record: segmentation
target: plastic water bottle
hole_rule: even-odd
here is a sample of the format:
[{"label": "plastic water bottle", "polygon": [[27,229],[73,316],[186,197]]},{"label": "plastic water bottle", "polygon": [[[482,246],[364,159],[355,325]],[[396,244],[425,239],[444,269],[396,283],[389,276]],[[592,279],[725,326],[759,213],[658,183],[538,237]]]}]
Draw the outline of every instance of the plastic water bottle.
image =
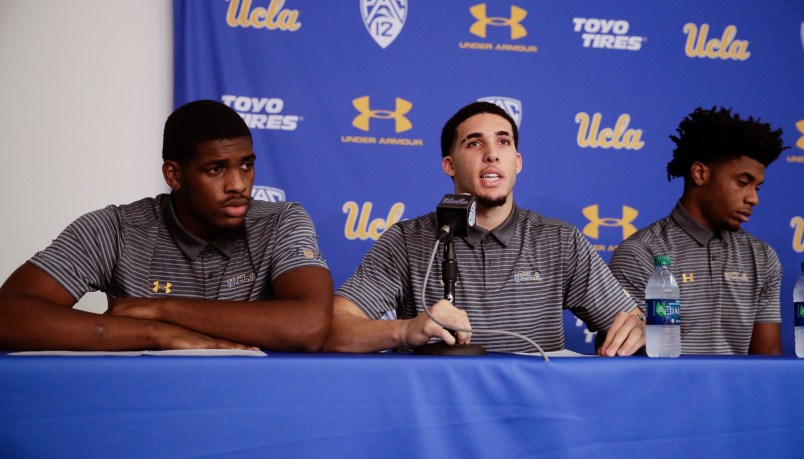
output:
[{"label": "plastic water bottle", "polygon": [[801,264],[802,273],[794,287],[793,296],[795,311],[794,315],[795,337],[795,349],[797,357],[804,358],[804,261]]},{"label": "plastic water bottle", "polygon": [[646,350],[649,357],[679,357],[681,350],[680,327],[680,289],[669,268],[671,263],[669,255],[656,255],[654,259],[655,270],[649,278],[645,289],[646,309]]}]

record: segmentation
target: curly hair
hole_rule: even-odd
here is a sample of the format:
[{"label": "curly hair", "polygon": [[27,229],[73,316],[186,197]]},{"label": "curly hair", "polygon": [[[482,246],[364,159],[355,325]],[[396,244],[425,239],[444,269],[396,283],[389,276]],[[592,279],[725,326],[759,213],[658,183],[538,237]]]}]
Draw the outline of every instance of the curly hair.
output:
[{"label": "curly hair", "polygon": [[164,129],[162,154],[163,160],[172,160],[183,164],[190,160],[194,157],[196,147],[201,143],[207,141],[247,137],[252,140],[250,131],[246,123],[236,111],[222,103],[211,100],[196,100],[183,105],[174,111],[167,119]]},{"label": "curly hair", "polygon": [[750,117],[746,121],[730,109],[714,107],[708,110],[698,107],[682,121],[677,129],[678,136],[669,136],[676,144],[673,154],[673,158],[667,165],[668,181],[678,177],[688,178],[691,166],[696,161],[711,165],[745,156],[760,162],[766,167],[778,158],[781,152],[788,147],[783,146],[781,129],[773,130],[769,124]]}]

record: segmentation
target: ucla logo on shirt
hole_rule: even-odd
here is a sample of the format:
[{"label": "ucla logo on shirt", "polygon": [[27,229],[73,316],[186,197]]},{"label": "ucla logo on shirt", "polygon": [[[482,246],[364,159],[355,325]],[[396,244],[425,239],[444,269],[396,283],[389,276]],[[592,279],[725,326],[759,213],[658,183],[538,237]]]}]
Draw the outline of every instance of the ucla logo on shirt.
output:
[{"label": "ucla logo on shirt", "polygon": [[252,5],[252,0],[228,0],[229,4],[226,17],[226,22],[229,27],[237,28],[237,27],[287,31],[294,32],[300,28],[302,24],[299,21],[299,10],[287,9],[283,8],[287,0],[270,0],[267,7],[255,6]]},{"label": "ucla logo on shirt", "polygon": [[226,279],[226,285],[230,288],[238,286],[243,284],[252,283],[256,281],[256,276],[254,272],[249,273],[237,274]]},{"label": "ucla logo on shirt", "polygon": [[[622,240],[625,240],[637,231],[636,227],[633,223],[639,213],[636,209],[625,205],[622,206],[622,213],[620,218],[608,217],[601,217],[599,211],[599,205],[595,204],[583,208],[582,212],[589,222],[582,230],[583,234],[592,239],[599,239],[600,235],[600,227],[617,227],[621,228]],[[598,251],[613,251],[618,245],[593,244],[593,247]]]},{"label": "ucla logo on shirt", "polygon": [[[352,127],[364,132],[383,131],[387,132],[392,129],[395,134],[410,131],[413,127],[409,115],[413,108],[413,103],[397,96],[394,100],[394,105],[390,107],[375,103],[370,96],[362,96],[352,100],[352,104],[357,113],[351,122]],[[390,145],[422,147],[424,143],[422,139],[401,137],[382,137],[359,135],[341,135],[341,143]]]},{"label": "ucla logo on shirt", "polygon": [[800,216],[796,216],[791,219],[790,223],[790,227],[793,228],[792,248],[796,253],[800,253],[804,252],[804,218]]},{"label": "ucla logo on shirt", "polygon": [[579,126],[577,136],[577,145],[582,148],[620,149],[631,150],[639,150],[643,148],[645,144],[642,138],[643,131],[639,129],[630,128],[631,116],[628,114],[621,114],[616,121],[614,127],[605,127],[601,129],[602,119],[602,113],[595,113],[591,116],[585,112],[580,112],[575,116],[575,121]]},{"label": "ucla logo on shirt", "polygon": [[155,293],[161,292],[167,294],[171,294],[173,285],[171,282],[165,282],[163,283],[157,280],[152,282],[152,286],[151,291]]},{"label": "ucla logo on shirt", "polygon": [[508,97],[500,96],[490,96],[488,97],[482,97],[477,100],[480,101],[492,103],[504,109],[512,118],[515,122],[517,127],[521,126],[522,114],[522,103],[520,100]]},{"label": "ucla logo on shirt", "polygon": [[724,272],[724,279],[727,281],[736,281],[745,282],[749,281],[747,273],[734,271],[735,272]]},{"label": "ucla logo on shirt", "polygon": [[648,39],[646,37],[629,35],[630,23],[625,20],[604,19],[576,17],[573,20],[573,30],[577,33],[581,33],[582,45],[585,48],[608,49],[634,51],[639,51],[644,43]]},{"label": "ucla logo on shirt", "polygon": [[737,32],[737,27],[733,25],[727,26],[719,38],[709,38],[710,26],[704,23],[699,26],[693,23],[688,23],[683,26],[683,32],[687,37],[685,47],[685,54],[691,58],[702,58],[743,61],[747,60],[751,54],[748,50],[749,42],[745,40],[740,40],[736,38]]},{"label": "ucla logo on shirt", "polygon": [[407,15],[408,7],[408,0],[360,0],[360,12],[365,26],[370,35],[379,46],[384,49],[388,47],[400,34],[404,26]]},{"label": "ucla logo on shirt", "polygon": [[394,224],[401,220],[406,206],[401,202],[394,203],[389,210],[385,219],[379,218],[371,219],[371,214],[373,207],[373,203],[369,201],[365,202],[360,208],[355,201],[349,201],[342,206],[342,210],[346,215],[344,230],[345,239],[352,240],[358,239],[361,240],[377,240],[384,231]]},{"label": "ucla logo on shirt", "polygon": [[501,10],[499,3],[491,3],[494,13],[489,13],[489,4],[483,3],[469,7],[469,12],[473,20],[468,30],[474,36],[485,39],[493,36],[498,42],[481,42],[463,41],[459,42],[459,48],[477,51],[502,51],[528,53],[537,53],[537,45],[530,44],[499,42],[507,39],[518,41],[528,36],[528,31],[523,23],[528,14],[527,10],[519,6],[511,5],[507,17]]},{"label": "ucla logo on shirt", "polygon": [[514,282],[518,283],[530,281],[538,281],[542,279],[541,274],[537,271],[522,271],[514,274]]},{"label": "ucla logo on shirt", "polygon": [[255,200],[270,202],[282,202],[286,201],[286,194],[284,190],[278,188],[266,186],[254,185],[252,189],[251,197]]},{"label": "ucla logo on shirt", "polygon": [[295,115],[283,114],[284,103],[283,99],[277,98],[260,97],[229,95],[222,95],[221,98],[222,103],[235,110],[244,120],[250,129],[292,131],[296,130],[299,122],[304,120],[301,116]]}]

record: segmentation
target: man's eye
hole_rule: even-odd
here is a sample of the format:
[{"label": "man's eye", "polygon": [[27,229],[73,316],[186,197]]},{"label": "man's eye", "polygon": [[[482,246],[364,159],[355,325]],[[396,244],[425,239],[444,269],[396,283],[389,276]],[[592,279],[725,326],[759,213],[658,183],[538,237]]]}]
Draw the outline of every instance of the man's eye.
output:
[{"label": "man's eye", "polygon": [[223,171],[223,168],[219,167],[212,167],[207,170],[208,173],[212,175],[215,175]]},{"label": "man's eye", "polygon": [[249,170],[253,169],[254,165],[253,161],[248,163],[245,163],[240,167],[244,170]]}]

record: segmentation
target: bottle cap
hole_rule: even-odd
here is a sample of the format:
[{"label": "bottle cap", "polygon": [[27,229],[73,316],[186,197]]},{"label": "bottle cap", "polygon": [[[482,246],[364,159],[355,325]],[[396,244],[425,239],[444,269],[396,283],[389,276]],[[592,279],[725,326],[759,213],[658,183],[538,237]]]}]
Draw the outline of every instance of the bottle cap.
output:
[{"label": "bottle cap", "polygon": [[671,265],[670,256],[668,255],[656,255],[654,258],[654,266],[669,266]]}]

